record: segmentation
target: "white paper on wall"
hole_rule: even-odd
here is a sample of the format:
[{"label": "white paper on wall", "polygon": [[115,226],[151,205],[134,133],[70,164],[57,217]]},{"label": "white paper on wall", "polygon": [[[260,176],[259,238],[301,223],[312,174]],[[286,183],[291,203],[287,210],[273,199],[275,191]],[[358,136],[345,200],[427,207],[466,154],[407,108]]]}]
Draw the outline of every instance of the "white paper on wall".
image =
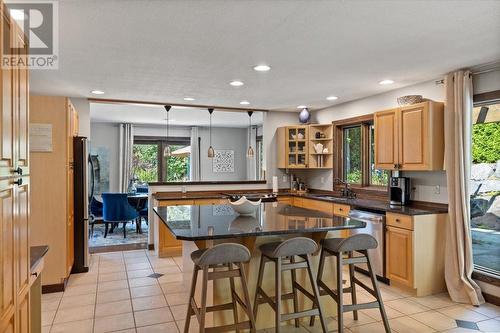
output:
[{"label": "white paper on wall", "polygon": [[29,128],[30,142],[30,152],[53,152],[52,139],[52,124],[31,123]]}]

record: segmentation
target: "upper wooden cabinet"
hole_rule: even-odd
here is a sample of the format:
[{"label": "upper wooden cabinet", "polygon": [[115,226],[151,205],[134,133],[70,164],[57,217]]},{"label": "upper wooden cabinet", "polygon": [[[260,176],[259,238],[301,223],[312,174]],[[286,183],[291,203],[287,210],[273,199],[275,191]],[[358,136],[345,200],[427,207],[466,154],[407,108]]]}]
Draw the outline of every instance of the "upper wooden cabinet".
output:
[{"label": "upper wooden cabinet", "polygon": [[374,113],[375,141],[375,168],[393,170],[443,170],[444,156],[444,107],[443,103],[428,101],[408,106]]},{"label": "upper wooden cabinet", "polygon": [[[277,129],[277,150],[278,168],[293,169],[321,169],[332,168],[332,153],[333,143],[332,124],[315,124],[313,125],[302,125],[282,127]],[[313,147],[319,144],[323,145],[323,147],[328,149],[328,153],[317,153]],[[316,138],[316,133],[319,133],[320,137]]]}]

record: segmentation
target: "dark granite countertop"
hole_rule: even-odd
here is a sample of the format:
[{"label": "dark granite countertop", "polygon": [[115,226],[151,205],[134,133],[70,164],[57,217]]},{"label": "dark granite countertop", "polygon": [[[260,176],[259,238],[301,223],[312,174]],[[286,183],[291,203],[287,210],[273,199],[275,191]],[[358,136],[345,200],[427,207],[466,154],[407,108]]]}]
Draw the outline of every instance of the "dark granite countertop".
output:
[{"label": "dark granite countertop", "polygon": [[161,220],[177,239],[193,241],[198,240],[219,239],[248,236],[258,236],[307,233],[362,228],[366,226],[364,222],[332,215],[318,211],[277,203],[262,203],[253,216],[242,216],[235,212],[230,205],[197,205],[154,207],[155,212]]},{"label": "dark granite countertop", "polygon": [[[359,199],[347,199],[330,195],[328,197],[324,197],[325,193],[313,193],[299,194],[287,192],[279,192],[277,196],[286,196],[301,197],[309,199],[324,201],[349,205],[353,208],[368,209],[413,216],[417,215],[440,214],[447,213],[448,211],[447,205],[441,204],[412,203],[406,206],[392,206],[387,202],[379,200]],[[159,192],[152,195],[158,200],[185,200],[208,199],[223,199],[228,197],[227,194],[214,191],[215,192],[202,192],[196,193],[190,192],[180,195],[180,193]],[[261,190],[259,191],[245,191],[249,193],[264,193],[268,190]],[[225,191],[229,192],[233,191]]]},{"label": "dark granite countertop", "polygon": [[49,249],[50,248],[46,245],[41,245],[43,246],[31,246],[30,249],[30,270],[32,271],[43,257],[45,256]]}]

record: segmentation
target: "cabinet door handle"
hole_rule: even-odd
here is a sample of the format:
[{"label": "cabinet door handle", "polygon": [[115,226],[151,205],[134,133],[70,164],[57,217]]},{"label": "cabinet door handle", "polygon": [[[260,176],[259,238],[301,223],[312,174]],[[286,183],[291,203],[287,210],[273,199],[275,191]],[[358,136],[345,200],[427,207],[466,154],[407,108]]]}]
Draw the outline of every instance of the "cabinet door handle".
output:
[{"label": "cabinet door handle", "polygon": [[20,167],[15,168],[17,169],[12,170],[13,173],[18,173],[16,174],[22,175],[23,173],[23,169]]},{"label": "cabinet door handle", "polygon": [[395,222],[400,223],[400,219],[395,219]]},{"label": "cabinet door handle", "polygon": [[34,272],[30,274],[33,276],[38,277],[38,272]]},{"label": "cabinet door handle", "polygon": [[13,181],[13,184],[15,184],[19,186],[20,186],[24,183],[23,182],[22,178],[20,178],[15,181]]}]

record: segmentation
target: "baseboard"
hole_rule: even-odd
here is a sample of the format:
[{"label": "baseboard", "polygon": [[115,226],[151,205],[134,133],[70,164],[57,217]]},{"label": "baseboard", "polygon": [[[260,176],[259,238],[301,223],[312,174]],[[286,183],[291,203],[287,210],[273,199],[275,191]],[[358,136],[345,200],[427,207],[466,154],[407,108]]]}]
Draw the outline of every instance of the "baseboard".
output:
[{"label": "baseboard", "polygon": [[152,250],[150,251],[154,250],[154,244],[148,244],[148,250]]},{"label": "baseboard", "polygon": [[500,306],[500,297],[484,293],[482,293],[483,297],[485,298],[486,302],[493,304],[497,306]]},{"label": "baseboard", "polygon": [[68,281],[68,278],[64,278],[64,280],[63,282],[58,284],[42,285],[42,294],[54,293],[58,292],[62,292],[66,289]]},{"label": "baseboard", "polygon": [[148,249],[148,244],[146,243],[134,243],[130,244],[126,244],[112,245],[106,246],[92,247],[88,249],[91,254],[108,252],[127,251],[131,250]]}]

